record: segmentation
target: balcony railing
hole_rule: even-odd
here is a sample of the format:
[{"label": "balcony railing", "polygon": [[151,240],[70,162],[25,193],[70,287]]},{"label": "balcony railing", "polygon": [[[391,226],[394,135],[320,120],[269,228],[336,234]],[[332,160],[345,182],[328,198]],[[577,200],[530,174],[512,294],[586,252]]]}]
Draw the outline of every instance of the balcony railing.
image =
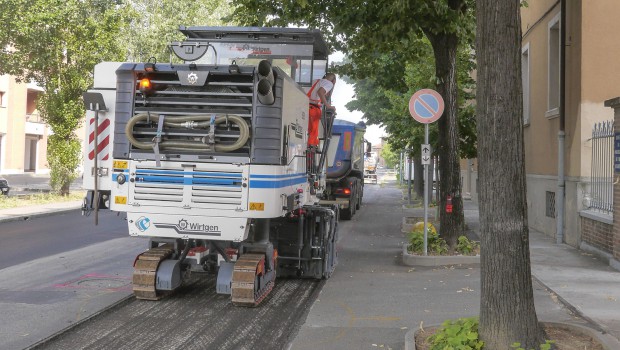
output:
[{"label": "balcony railing", "polygon": [[39,113],[30,113],[26,114],[26,122],[40,123],[44,123]]}]

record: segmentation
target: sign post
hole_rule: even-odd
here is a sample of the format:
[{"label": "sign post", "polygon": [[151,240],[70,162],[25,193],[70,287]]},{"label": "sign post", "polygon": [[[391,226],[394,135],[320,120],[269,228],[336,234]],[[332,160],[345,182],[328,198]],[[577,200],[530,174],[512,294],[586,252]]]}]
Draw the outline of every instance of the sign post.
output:
[{"label": "sign post", "polygon": [[409,102],[409,109],[410,113],[415,120],[421,123],[425,124],[425,141],[421,148],[422,162],[424,166],[424,175],[425,179],[424,184],[424,255],[428,255],[428,191],[429,181],[432,181],[432,177],[428,172],[428,166],[430,163],[432,152],[429,142],[429,124],[434,122],[440,118],[444,110],[444,101],[440,94],[431,89],[422,89],[413,94]]},{"label": "sign post", "polygon": [[91,173],[94,177],[94,193],[93,195],[94,199],[95,225],[98,225],[99,196],[98,185],[99,170],[98,163],[98,143],[99,115],[99,111],[107,111],[103,97],[101,93],[96,93],[86,92],[82,94],[86,110],[93,111],[95,112],[94,121],[94,138],[95,142],[94,151],[94,168]]}]

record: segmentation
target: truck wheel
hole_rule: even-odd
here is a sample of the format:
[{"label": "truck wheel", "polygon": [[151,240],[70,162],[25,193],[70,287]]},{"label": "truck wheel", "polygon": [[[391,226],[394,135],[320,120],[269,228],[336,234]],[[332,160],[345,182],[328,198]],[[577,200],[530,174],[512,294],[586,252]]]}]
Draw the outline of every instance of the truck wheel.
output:
[{"label": "truck wheel", "polygon": [[363,193],[363,183],[359,186],[358,190],[358,194],[356,204],[356,210],[358,210],[361,208]]},{"label": "truck wheel", "polygon": [[340,218],[344,220],[351,220],[351,219],[353,215],[352,207],[350,205],[348,208],[342,209],[340,211]]}]

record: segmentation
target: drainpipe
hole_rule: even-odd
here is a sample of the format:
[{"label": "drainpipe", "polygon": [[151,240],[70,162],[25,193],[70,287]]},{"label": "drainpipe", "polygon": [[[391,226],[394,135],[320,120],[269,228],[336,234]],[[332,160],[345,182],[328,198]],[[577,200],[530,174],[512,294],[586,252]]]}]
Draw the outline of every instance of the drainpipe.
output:
[{"label": "drainpipe", "polygon": [[566,74],[565,70],[566,53],[565,55],[566,39],[566,0],[561,0],[560,35],[560,85],[559,108],[558,157],[558,185],[556,203],[557,214],[556,231],[556,243],[561,244],[564,240],[564,227],[565,205],[565,168],[564,164],[565,154],[565,92],[565,78]]}]

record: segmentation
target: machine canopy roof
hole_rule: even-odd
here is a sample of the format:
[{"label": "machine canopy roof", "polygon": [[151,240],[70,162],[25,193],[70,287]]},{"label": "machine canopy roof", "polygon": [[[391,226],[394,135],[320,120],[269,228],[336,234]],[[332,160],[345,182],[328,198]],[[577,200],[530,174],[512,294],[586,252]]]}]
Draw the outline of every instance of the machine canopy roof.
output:
[{"label": "machine canopy roof", "polygon": [[327,60],[329,54],[327,45],[322,36],[320,31],[316,29],[299,28],[253,27],[232,27],[180,26],[180,31],[187,37],[186,41],[205,41],[211,43],[221,42],[222,43],[235,43],[279,44],[307,46],[312,44],[312,58],[315,60]]}]

